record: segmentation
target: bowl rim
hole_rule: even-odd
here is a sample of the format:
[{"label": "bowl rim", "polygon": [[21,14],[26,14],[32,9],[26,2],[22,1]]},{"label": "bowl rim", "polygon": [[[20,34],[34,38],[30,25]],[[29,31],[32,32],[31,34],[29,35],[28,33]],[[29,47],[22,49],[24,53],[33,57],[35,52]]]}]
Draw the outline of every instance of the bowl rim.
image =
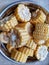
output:
[{"label": "bowl rim", "polygon": [[[32,1],[26,1],[20,0],[22,1],[16,1],[6,6],[0,13],[0,19],[1,19],[3,14],[11,7],[20,3],[31,3],[38,6],[43,7],[37,4]],[[0,49],[0,53],[1,53],[4,58],[5,56],[5,60],[6,59],[9,61],[20,64],[21,63],[21,64],[23,63],[19,62],[13,60],[9,57]],[[28,62],[24,64],[30,63],[30,62]],[[44,9],[46,10],[45,7]],[[33,62],[31,62],[31,63],[32,63]]]},{"label": "bowl rim", "polygon": [[[33,3],[31,4],[36,5],[41,7],[43,6],[41,6],[37,3],[34,2],[34,1],[22,0],[20,1],[16,1],[12,3],[11,3],[4,8],[0,13],[0,19],[2,19],[3,14],[11,7],[17,4],[22,3]],[[43,8],[48,12],[44,7]]]}]

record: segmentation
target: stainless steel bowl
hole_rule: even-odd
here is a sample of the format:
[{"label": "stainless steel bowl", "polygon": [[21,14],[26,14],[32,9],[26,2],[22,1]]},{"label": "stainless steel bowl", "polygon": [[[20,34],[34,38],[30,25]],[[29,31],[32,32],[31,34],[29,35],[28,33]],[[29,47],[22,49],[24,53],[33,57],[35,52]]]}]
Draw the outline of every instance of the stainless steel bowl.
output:
[{"label": "stainless steel bowl", "polygon": [[[44,8],[39,5],[35,4],[31,1],[17,1],[15,2],[10,4],[5,8],[3,10],[0,14],[0,20],[7,16],[9,16],[12,12],[13,14],[14,9],[16,8],[19,3],[23,3],[27,5],[30,9],[34,11],[39,8],[40,9],[42,9],[47,16],[48,12],[49,11],[44,10],[46,9]],[[21,62],[17,62],[11,59],[8,54],[7,50],[4,44],[2,43],[0,43],[0,51],[3,56],[7,59],[13,62],[15,62],[19,64]],[[34,59],[29,59],[32,60]],[[36,61],[35,60],[35,62],[36,62]]]}]

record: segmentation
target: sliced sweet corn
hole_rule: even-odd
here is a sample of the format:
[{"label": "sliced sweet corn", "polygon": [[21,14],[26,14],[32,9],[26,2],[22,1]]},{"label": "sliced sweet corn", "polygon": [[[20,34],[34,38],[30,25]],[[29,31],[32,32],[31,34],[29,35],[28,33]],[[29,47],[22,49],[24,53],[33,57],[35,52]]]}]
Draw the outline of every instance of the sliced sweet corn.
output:
[{"label": "sliced sweet corn", "polygon": [[19,62],[23,62],[22,63],[26,62],[28,56],[23,53],[22,53],[19,51],[15,49],[14,49],[12,53],[11,54],[11,58]]},{"label": "sliced sweet corn", "polygon": [[7,32],[14,28],[18,23],[16,17],[13,15],[9,21],[8,20],[5,24],[4,23],[2,27],[4,31],[8,31]]},{"label": "sliced sweet corn", "polygon": [[19,45],[20,47],[25,45],[30,38],[31,38],[29,34],[28,33],[25,28],[21,28],[16,26],[15,29],[15,31],[18,31],[18,33],[20,41]]},{"label": "sliced sweet corn", "polygon": [[15,9],[15,13],[14,13],[16,17],[18,20],[18,21],[23,22],[28,22],[31,18],[31,14],[28,7],[23,4],[19,4],[17,8]]},{"label": "sliced sweet corn", "polygon": [[32,24],[43,23],[45,22],[46,18],[46,16],[42,10],[37,9],[35,13],[34,11],[32,17],[30,21]]},{"label": "sliced sweet corn", "polygon": [[36,43],[32,40],[29,40],[26,44],[27,47],[32,49],[35,50],[36,50],[37,44],[34,44]]},{"label": "sliced sweet corn", "polygon": [[38,60],[41,61],[45,60],[46,56],[47,58],[48,51],[46,46],[44,45],[40,45],[42,46],[38,46],[36,52],[35,50],[35,55]]},{"label": "sliced sweet corn", "polygon": [[18,49],[18,50],[28,56],[32,56],[33,58],[34,50],[31,49],[27,47],[24,46]]},{"label": "sliced sweet corn", "polygon": [[34,33],[33,31],[33,36],[35,40],[47,40],[49,37],[49,25],[44,23],[45,24],[36,24],[35,29]]}]

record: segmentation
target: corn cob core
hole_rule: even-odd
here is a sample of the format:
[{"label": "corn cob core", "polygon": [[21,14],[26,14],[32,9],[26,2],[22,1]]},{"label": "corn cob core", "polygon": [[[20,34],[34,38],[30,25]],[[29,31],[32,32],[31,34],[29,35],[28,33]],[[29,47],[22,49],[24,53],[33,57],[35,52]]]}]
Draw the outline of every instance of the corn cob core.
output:
[{"label": "corn cob core", "polygon": [[30,20],[31,18],[31,14],[28,7],[23,4],[19,4],[17,8],[15,9],[15,13],[14,13],[19,22],[26,22]]},{"label": "corn cob core", "polygon": [[47,58],[48,51],[46,46],[45,45],[41,46],[43,45],[39,46],[38,45],[36,52],[35,50],[35,55],[38,60],[41,61],[45,60],[46,56]]},{"label": "corn cob core", "polygon": [[4,24],[2,26],[3,30],[8,32],[9,31],[15,27],[18,23],[16,18],[13,14],[13,16],[11,16],[10,20],[9,20]]},{"label": "corn cob core", "polygon": [[37,9],[35,13],[34,11],[32,14],[32,17],[30,21],[32,24],[43,23],[45,22],[46,18],[46,16],[42,10]]},{"label": "corn cob core", "polygon": [[29,48],[24,46],[25,47],[18,48],[18,50],[28,56],[32,56],[33,57],[34,52],[35,51]]},{"label": "corn cob core", "polygon": [[47,40],[49,36],[49,25],[47,24],[36,24],[35,29],[34,33],[33,31],[33,36],[35,40]]},{"label": "corn cob core", "polygon": [[26,62],[28,56],[21,52],[15,49],[14,49],[12,53],[11,54],[11,58],[15,60],[23,63]]},{"label": "corn cob core", "polygon": [[37,45],[33,40],[29,40],[26,44],[27,47],[33,49],[31,50],[36,50]]}]

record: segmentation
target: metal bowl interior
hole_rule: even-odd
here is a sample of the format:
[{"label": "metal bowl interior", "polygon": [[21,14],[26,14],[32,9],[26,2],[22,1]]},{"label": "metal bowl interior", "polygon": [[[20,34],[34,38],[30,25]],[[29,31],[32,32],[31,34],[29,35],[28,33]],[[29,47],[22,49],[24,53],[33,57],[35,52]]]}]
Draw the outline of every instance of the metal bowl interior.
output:
[{"label": "metal bowl interior", "polygon": [[[40,6],[36,4],[31,3],[33,2],[23,1],[25,2],[15,2],[7,6],[0,14],[0,19],[2,19],[10,15],[14,12],[14,10],[17,6],[18,4],[22,3],[26,5],[30,8],[31,11],[36,11],[34,10],[39,9],[43,10],[46,15],[49,13],[45,10],[45,9]],[[6,48],[4,44],[2,43],[0,44],[0,48],[1,50],[3,55],[8,59],[12,61],[13,63],[13,61],[15,62],[17,61],[12,60],[9,55],[9,53],[8,53]],[[34,57],[33,60],[31,57],[30,60],[28,59],[27,63],[28,61],[30,62],[34,62],[35,61],[36,63],[37,59],[36,61]],[[4,54],[5,54],[6,55],[4,55]]]}]

